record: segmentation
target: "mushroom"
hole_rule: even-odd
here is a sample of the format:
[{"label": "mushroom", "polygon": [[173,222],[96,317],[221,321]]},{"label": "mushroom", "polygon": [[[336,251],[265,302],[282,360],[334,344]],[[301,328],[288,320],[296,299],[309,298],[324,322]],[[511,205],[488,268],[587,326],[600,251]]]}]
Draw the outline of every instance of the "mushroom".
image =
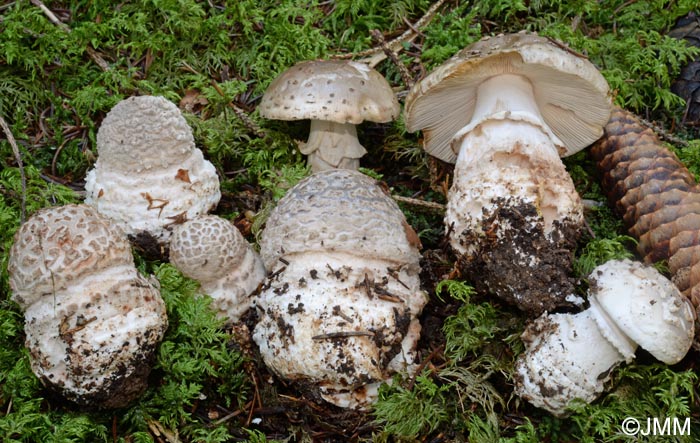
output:
[{"label": "mushroom", "polygon": [[540,317],[528,326],[522,336],[526,349],[518,358],[515,367],[516,393],[537,407],[543,408],[560,417],[567,415],[567,406],[574,398],[590,403],[604,391],[611,377],[612,370],[620,364],[634,360],[637,347],[641,346],[662,362],[672,364],[679,362],[690,349],[694,335],[694,308],[672,283],[655,269],[630,260],[613,260],[595,268],[590,275],[589,308],[577,314],[551,314]]},{"label": "mushroom", "polygon": [[110,408],[122,407],[139,396],[145,389],[155,351],[167,328],[166,310],[157,283],[141,276],[135,268],[129,242],[122,230],[88,205],[68,205],[39,210],[17,231],[9,257],[8,269],[12,298],[24,312],[26,341],[33,371],[42,382],[78,404]]},{"label": "mushroom", "polygon": [[259,256],[246,241],[236,227],[228,221],[213,215],[204,215],[184,223],[174,229],[170,243],[170,262],[186,276],[200,282],[202,291],[213,298],[213,306],[220,316],[234,322],[238,321],[243,313],[247,311],[252,304],[251,294],[255,291],[267,274]]},{"label": "mushroom", "polygon": [[262,116],[269,119],[288,120],[311,119],[310,134],[307,143],[299,145],[301,152],[309,156],[308,162],[314,172],[333,168],[358,169],[360,158],[367,152],[357,138],[356,126],[365,120],[381,123],[389,122],[397,117],[400,109],[399,104],[390,86],[384,77],[366,64],[352,61],[330,60],[303,61],[286,70],[271,83],[264,94],[258,108]]},{"label": "mushroom", "polygon": [[534,315],[573,302],[573,284],[570,280],[571,256],[583,223],[582,205],[573,183],[560,158],[575,153],[599,137],[610,114],[611,105],[606,81],[588,60],[550,39],[526,33],[486,37],[461,51],[414,86],[406,99],[405,118],[408,131],[423,130],[425,151],[441,160],[455,163],[454,182],[449,191],[445,223],[452,247],[461,257],[468,274],[478,276],[476,283]]},{"label": "mushroom", "polygon": [[256,302],[260,319],[254,330],[253,337],[267,366],[284,379],[315,387],[322,398],[338,406],[362,409],[376,399],[378,386],[399,371],[412,372],[421,326],[417,318],[427,301],[427,295],[420,288],[418,238],[391,197],[372,179],[356,171],[338,169],[319,172],[301,181],[282,198],[268,219],[261,241],[261,256],[270,273]]},{"label": "mushroom", "polygon": [[125,99],[113,107],[103,121],[97,135],[98,160],[86,178],[86,203],[113,220],[134,240],[144,235],[154,238],[160,245],[166,245],[174,225],[208,212],[216,206],[220,198],[219,181],[213,165],[204,159],[201,151],[195,147],[192,131],[177,106],[162,97],[150,96],[139,96]]}]

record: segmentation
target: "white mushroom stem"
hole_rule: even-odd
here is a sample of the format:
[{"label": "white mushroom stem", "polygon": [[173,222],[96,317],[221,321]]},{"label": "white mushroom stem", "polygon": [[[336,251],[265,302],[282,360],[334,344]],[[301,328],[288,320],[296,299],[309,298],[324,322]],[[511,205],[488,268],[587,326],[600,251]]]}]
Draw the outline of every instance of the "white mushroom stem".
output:
[{"label": "white mushroom stem", "polygon": [[528,328],[523,336],[527,350],[518,360],[515,368],[517,383],[517,393],[535,406],[546,409],[557,416],[564,416],[569,403],[574,397],[589,403],[596,399],[604,390],[614,368],[627,360],[599,329],[596,314],[590,309],[575,315],[563,314],[546,315],[539,318]]},{"label": "white mushroom stem", "polygon": [[309,139],[300,151],[304,154],[309,156],[308,162],[314,172],[336,168],[357,170],[359,166],[359,160],[367,151],[359,142],[356,129],[356,125],[348,123],[336,123],[331,121],[315,120],[311,120]]}]

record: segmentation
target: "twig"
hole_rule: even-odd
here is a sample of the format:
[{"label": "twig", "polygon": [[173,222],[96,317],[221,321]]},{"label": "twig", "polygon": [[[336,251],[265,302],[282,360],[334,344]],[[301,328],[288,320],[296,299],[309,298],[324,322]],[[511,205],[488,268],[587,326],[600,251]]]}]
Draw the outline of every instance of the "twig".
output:
[{"label": "twig", "polygon": [[[423,16],[398,37],[387,43],[388,46],[392,51],[397,53],[403,49],[403,43],[410,43],[419,35],[417,31],[429,23],[435,15],[437,11],[447,0],[438,0],[427,10]],[[331,57],[338,59],[348,59],[358,57],[369,57],[362,61],[373,67],[382,61],[387,57],[384,53],[381,47],[355,53],[341,54]]]},{"label": "twig", "polygon": [[4,118],[0,115],[0,124],[13,151],[18,167],[20,173],[21,185],[20,221],[21,224],[25,221],[26,213],[26,203],[27,181],[24,169],[22,158],[18,147],[11,131]]},{"label": "twig", "polygon": [[[62,29],[67,33],[71,33],[71,28],[67,25],[59,20],[53,12],[40,0],[31,0],[32,4],[40,8],[46,17],[55,25]],[[105,72],[110,70],[109,64],[89,45],[86,46],[86,51],[92,60]]]},{"label": "twig", "polygon": [[412,77],[410,73],[406,67],[401,61],[398,57],[396,53],[390,48],[381,32],[377,29],[375,29],[370,32],[372,37],[377,41],[387,56],[398,69],[405,85],[409,89],[413,86],[414,82]]},{"label": "twig", "polygon": [[398,202],[403,203],[419,208],[440,214],[444,213],[446,209],[444,204],[433,202],[426,201],[418,199],[396,195],[392,195],[392,198]]},{"label": "twig", "polygon": [[641,116],[637,116],[640,120],[643,125],[651,129],[663,140],[679,146],[686,147],[688,146],[688,142],[675,136],[671,134],[663,128],[647,120],[642,118]]}]

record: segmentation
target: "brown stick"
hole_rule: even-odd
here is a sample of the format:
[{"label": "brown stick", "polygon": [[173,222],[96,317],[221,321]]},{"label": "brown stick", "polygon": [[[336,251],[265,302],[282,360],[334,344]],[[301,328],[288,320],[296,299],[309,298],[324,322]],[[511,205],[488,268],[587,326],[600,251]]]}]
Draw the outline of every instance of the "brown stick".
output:
[{"label": "brown stick", "polygon": [[377,28],[371,31],[372,37],[378,42],[384,52],[387,56],[398,69],[405,85],[409,89],[413,86],[414,82],[412,77],[410,73],[406,67],[401,61],[398,57],[397,53],[393,51],[384,38],[382,34]]},{"label": "brown stick", "polygon": [[0,115],[0,124],[12,149],[19,169],[21,181],[21,192],[20,215],[20,222],[24,223],[26,216],[26,203],[27,181],[21,154],[11,131],[4,118]]},{"label": "brown stick", "polygon": [[[398,37],[387,43],[388,47],[394,52],[400,52],[403,48],[403,43],[410,43],[419,35],[417,31],[429,23],[435,15],[437,11],[447,0],[438,0],[427,10],[423,16]],[[348,59],[358,57],[372,57],[363,61],[373,67],[386,58],[381,47],[374,48],[356,53],[340,54],[331,57],[337,59]]]}]

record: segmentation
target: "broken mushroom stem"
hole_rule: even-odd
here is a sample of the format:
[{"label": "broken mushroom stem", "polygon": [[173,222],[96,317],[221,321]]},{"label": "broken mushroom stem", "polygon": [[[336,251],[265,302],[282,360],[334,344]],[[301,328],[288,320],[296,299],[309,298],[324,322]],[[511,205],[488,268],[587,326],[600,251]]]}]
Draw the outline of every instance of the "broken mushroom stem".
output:
[{"label": "broken mushroom stem", "polygon": [[614,368],[623,363],[633,361],[638,346],[644,348],[659,360],[667,364],[675,364],[685,356],[691,346],[694,333],[694,311],[690,303],[671,282],[655,269],[630,260],[613,260],[595,268],[590,276],[589,309],[576,314],[555,314],[543,315],[530,324],[522,336],[526,349],[519,357],[515,366],[516,393],[534,405],[543,408],[560,417],[568,414],[567,407],[572,400],[579,399],[589,403],[596,399],[606,388]]}]

